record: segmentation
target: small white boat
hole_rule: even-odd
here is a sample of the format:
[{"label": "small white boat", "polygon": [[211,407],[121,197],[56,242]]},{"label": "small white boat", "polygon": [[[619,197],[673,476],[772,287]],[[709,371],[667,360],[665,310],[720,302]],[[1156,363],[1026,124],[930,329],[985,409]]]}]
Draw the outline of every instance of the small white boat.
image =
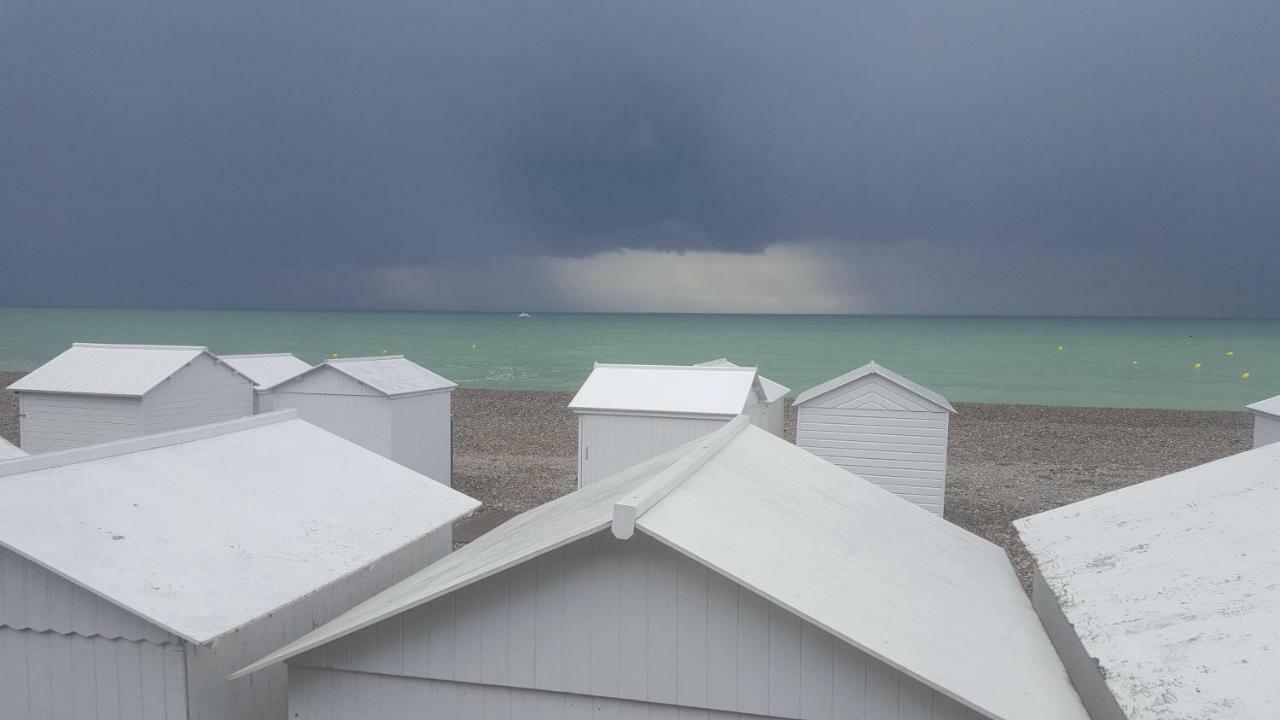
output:
[{"label": "small white boat", "polygon": [[530,313],[522,312],[520,313],[519,313],[517,317],[520,318],[527,318],[531,317]]}]

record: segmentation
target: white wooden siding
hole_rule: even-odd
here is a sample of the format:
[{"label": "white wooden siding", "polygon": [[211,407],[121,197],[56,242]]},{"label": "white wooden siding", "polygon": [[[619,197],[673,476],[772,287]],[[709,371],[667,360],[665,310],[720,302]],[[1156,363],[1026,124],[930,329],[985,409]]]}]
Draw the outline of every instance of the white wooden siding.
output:
[{"label": "white wooden siding", "polygon": [[144,434],[141,399],[97,396],[24,392],[19,394],[20,422],[20,446],[28,453],[44,453],[134,437]]},{"label": "white wooden siding", "polygon": [[300,418],[308,422],[395,461],[392,440],[392,417],[389,405],[392,401],[384,396],[341,394],[322,394],[302,393],[289,391],[276,391],[274,399],[274,409],[296,408]]},{"label": "white wooden siding", "polygon": [[253,415],[254,390],[249,380],[206,354],[202,354],[144,396],[142,401],[145,431],[149,434],[224,421]]},{"label": "white wooden siding", "polygon": [[1255,448],[1280,441],[1280,418],[1266,416],[1259,414],[1255,414],[1254,419],[1253,448]]},{"label": "white wooden siding", "polygon": [[[451,531],[445,528],[419,540],[341,580],[207,646],[195,647],[10,552],[0,549],[0,694],[21,684],[22,693],[0,698],[0,718],[74,717],[70,714],[26,713],[25,708],[44,708],[52,687],[72,681],[59,702],[91,702],[99,710],[84,717],[105,718],[188,717],[192,720],[283,720],[287,717],[286,669],[281,665],[230,683],[225,678],[235,669],[306,633],[451,551]],[[172,688],[174,667],[181,673],[183,715],[150,715],[153,699],[139,706],[139,686],[151,692],[159,681]],[[65,656],[69,652],[77,663],[90,663],[91,674],[66,676]],[[116,688],[105,686],[94,677],[120,683]],[[7,715],[5,710],[17,707],[25,711]]]},{"label": "white wooden siding", "polygon": [[[603,531],[305,654],[291,661],[291,712],[302,718],[385,719],[414,717],[501,718],[593,716],[705,717],[846,718],[910,720],[975,719],[977,715],[679,553],[641,534],[622,542]],[[413,700],[401,697],[412,686]]]},{"label": "white wooden siding", "polygon": [[944,510],[949,413],[940,411],[891,382],[872,374],[808,402],[798,408],[797,445],[940,516]]},{"label": "white wooden siding", "polygon": [[729,419],[709,419],[656,416],[599,414],[579,413],[579,445],[578,449],[579,487],[584,487],[681,445],[710,433],[723,426]]},{"label": "white wooden siding", "polygon": [[390,400],[392,444],[391,459],[447,486],[451,486],[452,449],[451,392],[436,392]]},{"label": "white wooden siding", "polygon": [[16,720],[87,718],[94,720],[180,720],[186,717],[184,661],[181,645],[158,645],[150,642],[21,630],[0,626],[0,718]]},{"label": "white wooden siding", "polygon": [[771,433],[779,437],[784,437],[785,433],[786,401],[785,396],[764,405],[764,410],[762,420],[760,426]]}]

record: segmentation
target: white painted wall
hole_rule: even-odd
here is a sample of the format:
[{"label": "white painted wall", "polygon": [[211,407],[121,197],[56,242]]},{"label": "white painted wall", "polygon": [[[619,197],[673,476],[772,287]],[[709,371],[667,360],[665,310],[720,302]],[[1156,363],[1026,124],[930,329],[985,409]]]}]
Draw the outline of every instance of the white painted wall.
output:
[{"label": "white painted wall", "polygon": [[290,715],[301,720],[395,720],[411,718],[476,718],[663,717],[737,718],[743,717],[886,720],[974,720],[978,715],[642,533],[620,542],[605,530],[295,658],[290,664]]},{"label": "white painted wall", "polygon": [[[191,720],[284,720],[287,716],[286,668],[279,666],[231,683],[224,680],[232,671],[298,637],[451,551],[449,532],[441,531],[430,535],[329,586],[219,640],[213,647],[196,647],[8,551],[0,549],[0,718],[187,718]],[[93,709],[80,714],[45,710],[81,707]]]},{"label": "white painted wall", "polygon": [[142,402],[145,432],[149,434],[214,423],[253,415],[254,393],[252,384],[244,377],[206,354],[202,354],[144,396]]},{"label": "white painted wall", "polygon": [[669,450],[708,434],[723,426],[729,419],[636,415],[621,415],[583,412],[578,414],[579,433],[578,444],[578,487],[584,487]]},{"label": "white painted wall", "polygon": [[763,406],[763,416],[759,424],[762,428],[779,437],[785,437],[785,423],[787,400],[785,396]]},{"label": "white painted wall", "polygon": [[296,408],[301,418],[451,487],[452,449],[451,391],[444,391],[390,398],[335,370],[323,368],[277,387],[271,394],[272,410]]},{"label": "white painted wall", "polygon": [[1253,447],[1257,448],[1271,443],[1280,442],[1280,418],[1258,413],[1254,413]]},{"label": "white painted wall", "polygon": [[145,434],[141,399],[50,393],[23,392],[18,394],[20,419],[20,447],[28,453],[44,453],[134,437]]},{"label": "white painted wall", "polygon": [[798,407],[796,444],[824,459],[939,515],[944,510],[949,413],[934,408],[897,385],[873,374],[813,399]]}]

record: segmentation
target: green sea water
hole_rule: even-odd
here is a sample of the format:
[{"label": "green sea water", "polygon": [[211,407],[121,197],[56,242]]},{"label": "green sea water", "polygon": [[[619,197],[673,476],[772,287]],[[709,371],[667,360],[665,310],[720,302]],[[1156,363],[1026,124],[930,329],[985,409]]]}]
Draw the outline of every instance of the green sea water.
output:
[{"label": "green sea water", "polygon": [[1280,394],[1280,321],[1235,320],[850,316],[550,314],[521,319],[513,314],[162,310],[0,309],[0,370],[32,370],[76,341],[206,345],[217,353],[293,352],[311,363],[332,356],[404,354],[466,387],[569,390],[578,387],[595,361],[685,364],[720,357],[759,366],[764,374],[792,388],[793,394],[873,359],[941,392],[953,401],[1190,409],[1239,409],[1249,402]]}]

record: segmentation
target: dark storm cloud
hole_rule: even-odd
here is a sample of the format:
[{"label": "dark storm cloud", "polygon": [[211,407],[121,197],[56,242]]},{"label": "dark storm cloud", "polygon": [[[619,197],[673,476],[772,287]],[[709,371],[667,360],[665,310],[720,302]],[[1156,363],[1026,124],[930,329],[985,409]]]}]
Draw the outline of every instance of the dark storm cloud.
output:
[{"label": "dark storm cloud", "polygon": [[[615,249],[757,251],[779,243],[818,241],[851,268],[871,257],[897,276],[849,290],[884,286],[885,310],[948,311],[960,305],[1019,313],[1019,301],[992,288],[993,276],[1062,274],[1033,305],[1059,312],[1145,312],[1167,293],[1196,296],[1168,312],[1280,314],[1280,83],[1280,6],[1273,3],[1111,2],[1055,3],[607,3],[249,2],[191,3],[10,0],[0,16],[0,303],[375,305],[379,268],[477,263],[508,256],[582,257]],[[963,275],[928,281],[888,253],[945,260]]]}]

